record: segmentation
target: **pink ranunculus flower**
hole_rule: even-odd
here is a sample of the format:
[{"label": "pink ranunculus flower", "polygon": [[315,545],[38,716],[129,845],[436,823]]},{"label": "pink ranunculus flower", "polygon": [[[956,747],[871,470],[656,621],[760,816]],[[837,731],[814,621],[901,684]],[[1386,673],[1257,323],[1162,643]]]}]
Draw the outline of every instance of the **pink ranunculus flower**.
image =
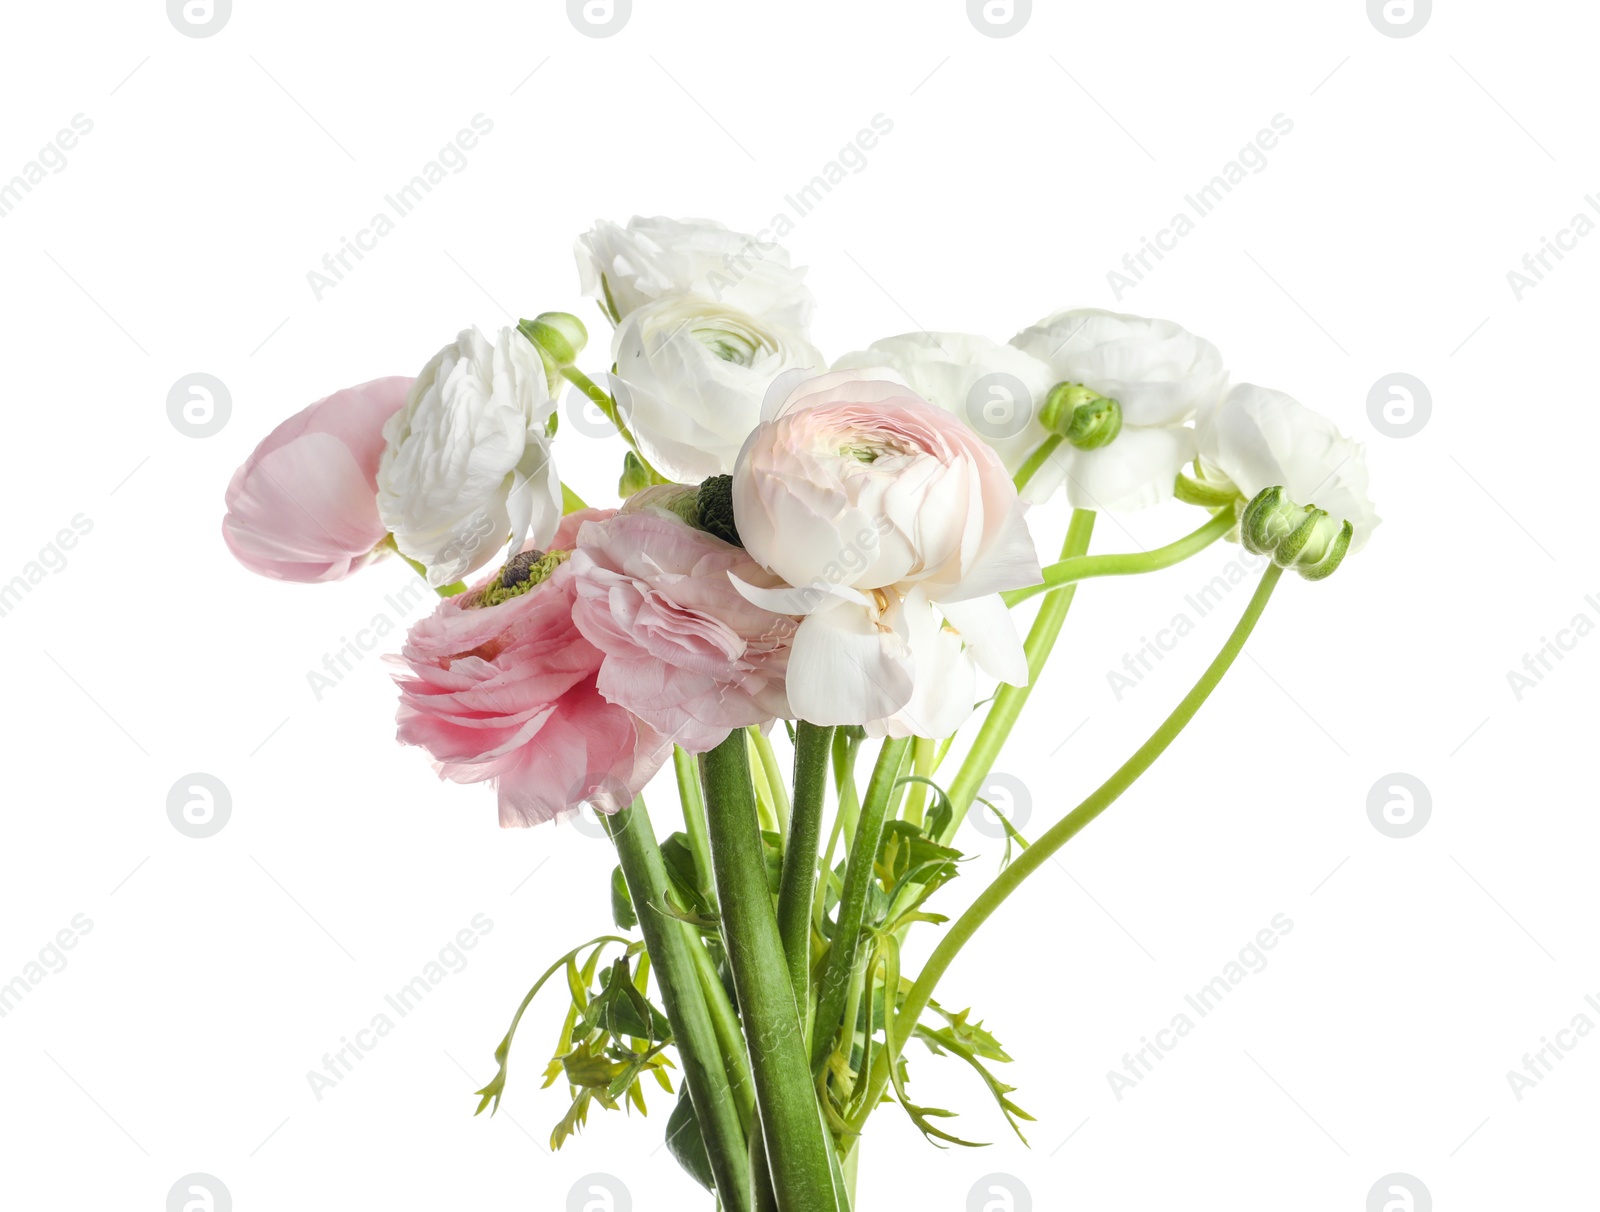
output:
[{"label": "pink ranunculus flower", "polygon": [[272,430],[234,475],[227,489],[223,536],[231,552],[247,568],[263,576],[300,583],[344,579],[376,557],[376,549],[388,533],[376,505],[376,472],[385,447],[384,424],[402,406],[413,379],[395,375],[338,391],[301,411]]},{"label": "pink ranunculus flower", "polygon": [[605,653],[597,687],[608,700],[626,708],[690,752],[707,752],[737,728],[763,724],[790,714],[784,679],[795,621],[751,603],[736,588],[729,573],[754,586],[775,587],[782,583],[736,546],[690,525],[668,508],[649,503],[669,488],[692,499],[695,489],[663,486],[643,491],[614,518],[583,525],[571,562],[577,588],[575,623],[586,638]]},{"label": "pink ranunculus flower", "polygon": [[607,814],[628,805],[665,761],[671,743],[627,710],[606,700],[597,687],[603,654],[582,636],[572,619],[577,587],[570,560],[559,562],[544,580],[510,597],[506,583],[536,578],[573,546],[579,526],[611,516],[611,511],[585,510],[565,517],[548,555],[515,574],[523,556],[467,592],[442,601],[433,615],[412,627],[399,658],[410,672],[396,679],[401,690],[398,740],[427,749],[441,777],[463,783],[495,781],[502,826],[529,826],[570,814],[586,801]]},{"label": "pink ranunculus flower", "polygon": [[805,615],[792,644],[787,680],[789,700],[798,717],[820,724],[862,724],[887,735],[947,736],[970,714],[975,696],[975,667],[1012,684],[1024,685],[1029,675],[1021,644],[998,593],[1039,581],[1040,568],[1011,479],[996,452],[956,416],[923,400],[888,371],[840,371],[809,379],[775,398],[739,455],[731,486],[737,530],[751,557],[790,586],[776,589],[736,582],[750,600],[776,612]]}]

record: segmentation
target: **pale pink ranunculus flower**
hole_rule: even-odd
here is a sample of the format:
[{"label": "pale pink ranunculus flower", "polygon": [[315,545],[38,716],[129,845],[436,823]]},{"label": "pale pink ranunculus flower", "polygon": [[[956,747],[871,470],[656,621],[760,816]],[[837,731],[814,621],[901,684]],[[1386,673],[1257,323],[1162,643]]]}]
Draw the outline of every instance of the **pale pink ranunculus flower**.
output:
[{"label": "pale pink ranunculus flower", "polygon": [[[442,600],[434,614],[412,626],[399,658],[409,672],[396,678],[401,693],[398,740],[426,748],[442,778],[463,783],[495,781],[502,826],[530,826],[570,814],[586,802],[601,812],[613,813],[633,800],[670,754],[670,742],[627,710],[608,701],[596,686],[604,654],[582,636],[572,618],[577,584],[568,559],[541,584],[496,605],[474,605],[491,578],[463,594]],[[571,550],[579,526],[610,516],[610,511],[586,510],[564,518],[550,550]]]},{"label": "pale pink ranunculus flower", "polygon": [[956,416],[923,400],[889,372],[842,371],[805,380],[775,399],[740,453],[733,477],[733,506],[739,534],[751,557],[790,586],[772,589],[739,582],[745,597],[776,612],[804,615],[793,642],[786,682],[796,716],[818,724],[861,724],[892,735],[947,736],[964,721],[973,706],[975,667],[1011,684],[1026,684],[1028,672],[1021,644],[998,593],[1038,582],[1041,572],[1016,491],[998,454]]},{"label": "pale pink ranunculus flower", "polygon": [[689,752],[707,752],[737,728],[765,724],[790,714],[783,680],[796,621],[749,602],[736,588],[729,573],[754,586],[773,587],[781,583],[738,547],[690,525],[669,510],[648,503],[662,491],[649,488],[615,517],[583,525],[570,563],[578,586],[574,620],[585,638],[605,653],[598,684],[602,696],[629,710]]},{"label": "pale pink ranunculus flower", "polygon": [[385,446],[383,430],[386,421],[402,406],[413,379],[396,375],[347,388],[317,401],[277,426],[234,474],[225,495],[227,510],[222,526],[224,541],[238,561],[254,573],[285,581],[313,582],[341,580],[371,561],[387,532],[376,503],[378,465]]}]

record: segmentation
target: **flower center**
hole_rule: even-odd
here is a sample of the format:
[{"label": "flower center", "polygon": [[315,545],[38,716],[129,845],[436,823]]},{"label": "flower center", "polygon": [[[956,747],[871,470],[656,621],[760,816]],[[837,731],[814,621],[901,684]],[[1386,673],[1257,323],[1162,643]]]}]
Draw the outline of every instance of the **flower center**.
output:
[{"label": "flower center", "polygon": [[694,337],[719,359],[739,366],[750,367],[766,354],[776,351],[776,345],[768,335],[730,316],[723,315],[704,323],[695,325],[691,330]]}]

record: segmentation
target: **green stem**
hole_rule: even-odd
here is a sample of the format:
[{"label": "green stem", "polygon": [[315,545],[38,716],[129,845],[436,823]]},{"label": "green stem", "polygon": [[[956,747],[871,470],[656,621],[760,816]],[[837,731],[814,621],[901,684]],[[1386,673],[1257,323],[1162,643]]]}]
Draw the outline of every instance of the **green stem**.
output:
[{"label": "green stem", "polygon": [[581,390],[613,425],[619,434],[633,451],[654,483],[665,483],[670,482],[654,469],[640,449],[635,437],[623,420],[612,396],[575,366],[562,367],[561,375]]},{"label": "green stem", "polygon": [[796,727],[793,803],[784,852],[777,915],[780,933],[796,998],[803,1011],[809,1011],[813,892],[815,888],[821,825],[834,728],[800,721]]},{"label": "green stem", "polygon": [[749,1167],[748,1148],[726,1072],[713,1058],[719,1057],[717,1036],[690,948],[702,947],[689,925],[669,915],[666,909],[668,876],[642,797],[628,808],[602,818],[616,846],[644,940],[654,963],[655,974],[718,1190],[728,1211],[748,1212]]},{"label": "green stem", "polygon": [[[1048,657],[1062,629],[1075,595],[1075,584],[1051,592],[1042,604],[1024,645],[1030,679],[1025,687],[1001,684],[975,740],[947,792],[953,815],[940,840],[948,845],[961,824],[1038,681]],[[1077,509],[1072,514],[1062,550],[1063,560],[1080,557],[1087,550],[1095,520],[1095,512]]]},{"label": "green stem", "polygon": [[714,884],[703,798],[695,759],[680,747],[674,746],[674,768],[690,846],[694,856],[699,890],[714,901]]},{"label": "green stem", "polygon": [[[938,742],[929,738],[915,737],[912,746],[912,773],[922,779],[930,779],[937,764]],[[923,825],[928,786],[927,782],[912,782],[906,790],[902,819],[919,827]]]},{"label": "green stem", "polygon": [[909,738],[884,739],[860,814],[847,865],[845,879],[819,992],[811,1039],[811,1070],[819,1072],[833,1049],[854,969],[860,934],[865,917],[870,884],[874,878],[878,848],[903,761],[910,746]]},{"label": "green stem", "polygon": [[1067,558],[1043,569],[1043,583],[1001,594],[1008,606],[1013,606],[1032,597],[1061,586],[1094,577],[1138,574],[1164,569],[1194,555],[1227,533],[1237,521],[1230,506],[1220,511],[1206,523],[1185,537],[1165,546],[1141,553],[1121,553]]},{"label": "green stem", "polygon": [[835,852],[847,826],[860,811],[854,774],[854,769],[860,743],[855,730],[840,728],[835,731],[833,746],[833,770],[836,790],[837,810],[820,868],[813,908],[814,928],[821,934],[826,912],[826,896],[835,881],[833,873]]},{"label": "green stem", "polygon": [[732,1093],[745,1131],[748,1135],[756,1126],[754,1090],[746,1056],[744,1040],[737,1014],[729,998],[722,979],[706,947],[698,944],[691,948],[701,987],[707,1004]]},{"label": "green stem", "polygon": [[[1283,572],[1274,564],[1266,569],[1246,610],[1220,651],[1185,697],[1154,732],[1124,764],[1066,816],[1043,834],[988,886],[941,939],[889,1027],[899,1048],[904,1048],[939,981],[959,951],[1008,897],[1034,872],[1124,793],[1164,752],[1188,724],[1234,662],[1256,624]],[[896,1050],[891,1048],[881,1053],[872,1075],[871,1095],[863,1106],[875,1108],[889,1080],[885,1054]]]},{"label": "green stem", "polygon": [[741,729],[701,758],[714,870],[721,908],[721,926],[743,1020],[772,1181],[781,1212],[836,1212],[843,1192],[835,1190],[829,1154],[833,1146],[825,1132],[805,1052],[802,1025],[784,957],[773,900],[767,882],[765,853],[758,827],[746,738]]},{"label": "green stem", "polygon": [[1053,434],[1031,453],[1014,477],[1014,486],[1019,493],[1061,444],[1064,440],[1062,436]]},{"label": "green stem", "polygon": [[780,833],[787,836],[790,826],[791,805],[782,770],[768,737],[762,733],[759,727],[752,726],[748,729],[761,767],[761,771],[775,809]]}]

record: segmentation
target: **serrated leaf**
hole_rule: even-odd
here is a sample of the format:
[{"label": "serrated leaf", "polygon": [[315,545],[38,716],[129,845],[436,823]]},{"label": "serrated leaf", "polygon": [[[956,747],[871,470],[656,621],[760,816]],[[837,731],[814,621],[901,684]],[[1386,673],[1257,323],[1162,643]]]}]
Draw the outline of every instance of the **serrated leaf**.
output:
[{"label": "serrated leaf", "polygon": [[476,1092],[480,1097],[480,1102],[474,1114],[479,1114],[492,1105],[491,1115],[496,1111],[503,1096],[508,1073],[509,1052],[518,1027],[529,1006],[548,980],[558,971],[571,965],[576,956],[589,947],[595,948],[591,961],[597,959],[604,947],[612,943],[627,944],[627,939],[614,936],[600,936],[581,945],[556,961],[535,983],[518,1007],[509,1029],[493,1055],[499,1067],[495,1077],[483,1088]]}]

